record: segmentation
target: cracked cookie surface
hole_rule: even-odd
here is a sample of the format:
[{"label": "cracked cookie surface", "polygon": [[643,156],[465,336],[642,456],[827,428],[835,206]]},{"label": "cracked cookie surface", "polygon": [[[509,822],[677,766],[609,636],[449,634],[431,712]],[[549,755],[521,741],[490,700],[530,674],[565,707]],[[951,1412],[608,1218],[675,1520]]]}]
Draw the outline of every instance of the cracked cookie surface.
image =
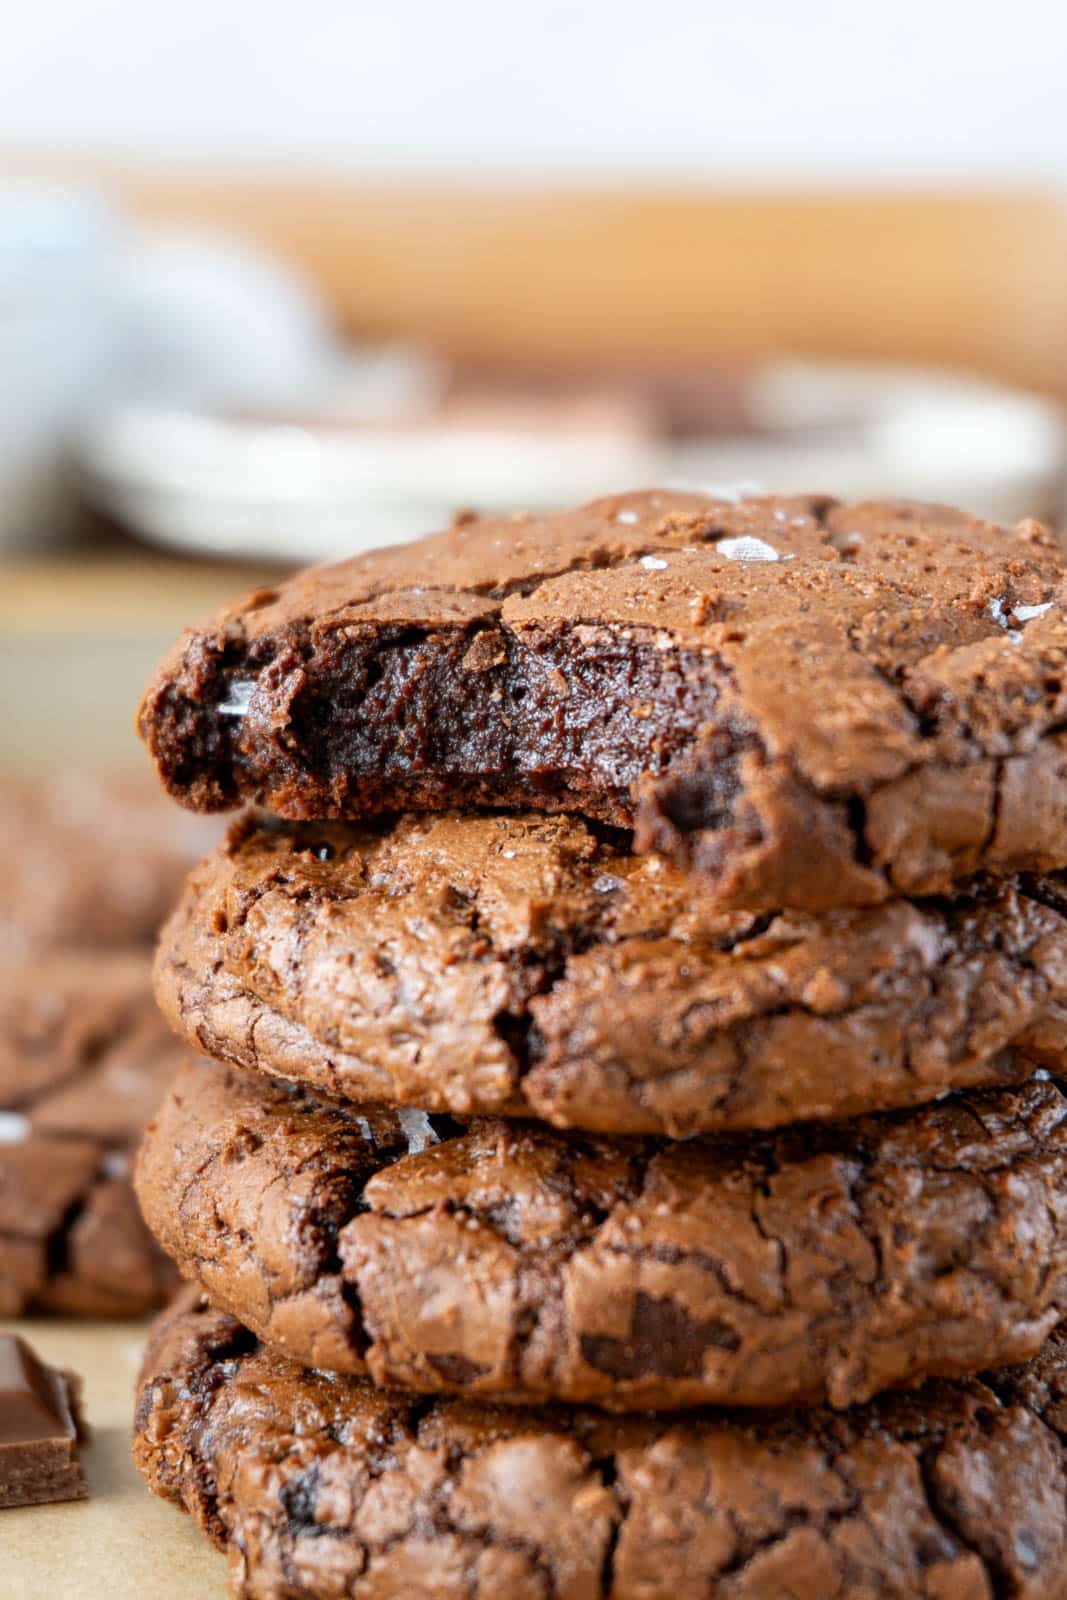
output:
[{"label": "cracked cookie surface", "polygon": [[570,811],[636,831],[637,848],[659,850],[701,878],[723,908],[820,908],[940,892],[973,872],[1042,871],[1067,865],[1067,816],[1059,799],[1067,769],[1067,623],[1062,549],[1050,532],[1029,521],[1010,531],[941,507],[895,502],[848,505],[817,497],[724,499],[646,490],[547,518],[462,519],[447,533],[297,575],[275,590],[260,590],[187,635],[162,664],[143,699],[138,722],[168,790],[193,809],[223,809],[250,797],[289,817],[361,818],[382,811],[498,806]]},{"label": "cracked cookie surface", "polygon": [[134,1148],[183,1055],[153,1005],[147,954],[67,954],[39,957],[30,967],[5,969],[0,981],[0,1312],[6,1316],[39,1311],[91,1316],[135,1316],[159,1307],[173,1291],[177,1276],[145,1229],[130,1182]]},{"label": "cracked cookie surface", "polygon": [[594,1131],[669,1134],[769,1127],[922,1103],[953,1089],[1004,1083],[1023,1070],[1008,1046],[1054,1070],[1062,1064],[1067,1033],[1067,899],[1055,879],[973,885],[954,900],[908,901],[822,913],[722,913],[691,879],[659,858],[634,856],[625,839],[568,816],[443,814],[372,826],[244,821],[193,875],[159,945],[155,987],[165,1014],[187,1041],[211,1056],[305,1082],[334,1097],[468,1114],[527,1116]]},{"label": "cracked cookie surface", "polygon": [[155,1492],[185,1508],[229,1558],[231,1600],[294,1600],[326,1595],[372,1600],[421,1595],[441,1600],[741,1600],[825,1600],[863,1595],[875,1600],[1062,1600],[1067,1593],[1067,1339],[1057,1332],[1031,1364],[960,1383],[937,1383],[842,1414],[822,1411],[787,1416],[698,1413],[682,1418],[612,1418],[587,1410],[512,1411],[451,1400],[424,1401],[377,1391],[358,1379],[307,1372],[270,1353],[233,1320],[186,1295],[157,1325],[145,1356],[135,1424],[134,1459]]},{"label": "cracked cookie surface", "polygon": [[368,1373],[379,1384],[527,1401],[564,1399],[624,1410],[716,1403],[762,1406],[826,1399],[840,1407],[926,1375],[954,1376],[1029,1357],[1067,1310],[1067,1098],[1051,1080],[952,1099],[925,1110],[777,1134],[674,1142],[561,1134],[537,1125],[490,1120],[464,1125],[423,1113],[344,1110],[260,1076],[193,1060],[181,1071],[143,1143],[135,1181],[146,1220],[182,1271],[262,1338],[308,1366]]}]

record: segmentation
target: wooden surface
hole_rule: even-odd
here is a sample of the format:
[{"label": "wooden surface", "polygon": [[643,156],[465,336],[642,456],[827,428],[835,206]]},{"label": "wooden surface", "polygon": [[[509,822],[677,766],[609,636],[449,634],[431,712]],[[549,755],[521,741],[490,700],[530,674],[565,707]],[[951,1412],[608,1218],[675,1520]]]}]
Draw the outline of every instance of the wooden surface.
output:
[{"label": "wooden surface", "polygon": [[1057,196],[1040,192],[705,192],[698,190],[493,188],[435,184],[368,185],[342,178],[146,173],[56,157],[0,161],[0,171],[83,178],[105,185],[139,218],[232,228],[282,253],[322,287],[343,326],[355,333],[427,338],[464,354],[532,359],[700,357],[790,352],[949,363],[1067,395],[1067,209]]},{"label": "wooden surface", "polygon": [[0,1597],[4,1600],[226,1600],[226,1562],[203,1538],[187,1516],[151,1496],[131,1464],[130,1447],[134,1386],[146,1328],[138,1323],[40,1321],[0,1322],[0,1330],[21,1331],[45,1361],[77,1372],[83,1378],[85,1406],[93,1437],[82,1455],[91,1495],[87,1502],[0,1511]]},{"label": "wooden surface", "polygon": [[81,546],[45,559],[12,559],[0,564],[0,637],[29,638],[65,633],[91,635],[115,633],[164,635],[169,644],[184,626],[202,620],[207,613],[259,584],[274,579],[282,568],[264,564],[185,559],[131,546],[118,554]]}]

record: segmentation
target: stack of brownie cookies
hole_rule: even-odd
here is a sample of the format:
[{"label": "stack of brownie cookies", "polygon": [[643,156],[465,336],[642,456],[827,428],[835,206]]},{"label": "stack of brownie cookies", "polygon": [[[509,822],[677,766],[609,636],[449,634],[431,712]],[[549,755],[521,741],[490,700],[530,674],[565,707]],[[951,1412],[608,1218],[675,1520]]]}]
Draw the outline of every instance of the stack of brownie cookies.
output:
[{"label": "stack of brownie cookies", "polygon": [[297,576],[191,631],[158,671],[139,719],[168,791],[194,810],[256,804],[189,880],[156,958],[157,995],[171,1024],[194,1047],[142,1149],[136,1186],[149,1226],[194,1286],[156,1327],[142,1377],[134,1451],[152,1487],[188,1508],[229,1555],[234,1596],[573,1600],[1067,1597],[1067,1077],[1067,623],[1064,549],[1037,523],[1006,530],[940,507],[643,492],[550,518],[462,519],[445,534]]}]

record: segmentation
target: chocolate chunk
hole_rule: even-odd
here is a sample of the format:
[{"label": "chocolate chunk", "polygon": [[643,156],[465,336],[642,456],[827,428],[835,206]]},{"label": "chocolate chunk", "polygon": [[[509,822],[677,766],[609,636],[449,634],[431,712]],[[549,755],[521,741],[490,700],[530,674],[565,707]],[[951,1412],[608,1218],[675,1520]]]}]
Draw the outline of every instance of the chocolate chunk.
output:
[{"label": "chocolate chunk", "polygon": [[0,1508],[24,1506],[86,1498],[88,1491],[79,1463],[77,1445],[83,1435],[78,1408],[78,1382],[72,1375],[46,1367],[22,1338],[11,1334],[0,1334]]},{"label": "chocolate chunk", "polygon": [[702,879],[723,908],[816,910],[944,891],[976,871],[1049,870],[1067,865],[1067,817],[1059,800],[1067,770],[1067,589],[1061,544],[1034,522],[1010,531],[943,507],[894,502],[848,505],[817,497],[726,499],[654,491],[613,497],[561,515],[469,520],[441,535],[300,574],[266,596],[259,592],[190,632],[162,664],[142,703],[139,726],[170,792],[193,809],[224,809],[250,797],[291,818],[364,818],[372,813],[485,806],[569,811],[635,832],[637,848],[659,850]]}]

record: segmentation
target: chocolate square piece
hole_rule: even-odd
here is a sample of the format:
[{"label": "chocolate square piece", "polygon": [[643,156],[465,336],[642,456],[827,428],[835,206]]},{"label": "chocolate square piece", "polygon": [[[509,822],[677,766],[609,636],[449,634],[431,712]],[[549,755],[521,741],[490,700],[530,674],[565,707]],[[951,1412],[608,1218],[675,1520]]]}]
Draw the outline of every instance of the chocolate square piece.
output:
[{"label": "chocolate square piece", "polygon": [[78,1412],[78,1381],[69,1374],[45,1366],[21,1337],[9,1334],[0,1336],[0,1508],[23,1506],[86,1498],[88,1492],[78,1458],[78,1445],[83,1433]]}]

